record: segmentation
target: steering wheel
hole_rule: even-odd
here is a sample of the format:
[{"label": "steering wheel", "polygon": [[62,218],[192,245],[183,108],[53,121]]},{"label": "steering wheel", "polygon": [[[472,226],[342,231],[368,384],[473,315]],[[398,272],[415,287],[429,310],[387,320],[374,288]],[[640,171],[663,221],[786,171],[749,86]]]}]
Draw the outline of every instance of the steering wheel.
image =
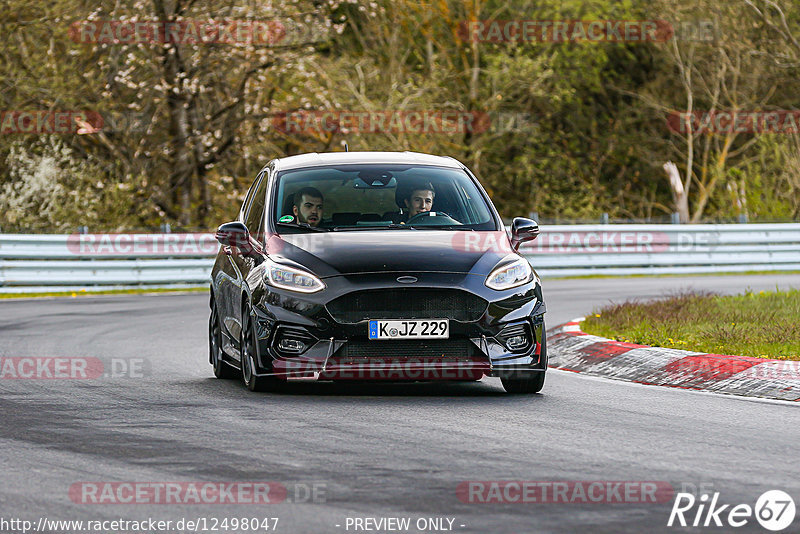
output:
[{"label": "steering wheel", "polygon": [[[422,222],[426,218],[430,219],[443,226],[450,225],[461,225],[463,224],[454,219],[446,213],[441,211],[428,211],[419,213],[409,218],[406,222],[406,224],[414,224],[414,222]],[[430,224],[434,226],[438,224]]]}]

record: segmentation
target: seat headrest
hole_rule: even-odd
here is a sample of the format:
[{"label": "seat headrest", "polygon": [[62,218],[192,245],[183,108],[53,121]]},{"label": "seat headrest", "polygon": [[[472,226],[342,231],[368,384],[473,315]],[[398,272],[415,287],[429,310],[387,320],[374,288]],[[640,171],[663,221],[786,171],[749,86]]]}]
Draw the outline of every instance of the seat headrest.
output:
[{"label": "seat headrest", "polygon": [[295,193],[292,193],[285,198],[283,208],[282,215],[293,215],[293,210]]}]

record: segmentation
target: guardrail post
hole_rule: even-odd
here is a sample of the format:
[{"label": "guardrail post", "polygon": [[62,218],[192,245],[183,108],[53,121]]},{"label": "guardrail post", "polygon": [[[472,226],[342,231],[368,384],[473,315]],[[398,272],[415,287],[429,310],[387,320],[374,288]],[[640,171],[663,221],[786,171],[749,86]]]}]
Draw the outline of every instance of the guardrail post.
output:
[{"label": "guardrail post", "polygon": [[602,216],[602,224],[609,224],[609,217],[608,213],[603,213]]},{"label": "guardrail post", "polygon": [[161,232],[164,233],[171,233],[171,227],[169,223],[163,223],[165,224],[161,224]]},{"label": "guardrail post", "polygon": [[78,233],[84,235],[88,234],[89,233],[88,228],[88,226],[79,226],[78,229]]},{"label": "guardrail post", "polygon": [[676,212],[673,212],[671,215],[671,223],[674,224],[680,224],[680,213]]}]

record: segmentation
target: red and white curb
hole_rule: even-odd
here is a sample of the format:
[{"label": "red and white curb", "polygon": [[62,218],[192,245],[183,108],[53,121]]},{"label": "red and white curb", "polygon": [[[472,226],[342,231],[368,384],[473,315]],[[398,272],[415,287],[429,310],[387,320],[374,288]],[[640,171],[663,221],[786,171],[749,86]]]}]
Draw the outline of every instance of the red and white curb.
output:
[{"label": "red and white curb", "polygon": [[657,385],[735,395],[793,401],[800,401],[800,361],[775,360],[751,357],[721,355],[645,346],[612,340],[588,334],[579,330],[583,317],[549,330],[547,341],[550,367],[563,370],[651,385]]}]

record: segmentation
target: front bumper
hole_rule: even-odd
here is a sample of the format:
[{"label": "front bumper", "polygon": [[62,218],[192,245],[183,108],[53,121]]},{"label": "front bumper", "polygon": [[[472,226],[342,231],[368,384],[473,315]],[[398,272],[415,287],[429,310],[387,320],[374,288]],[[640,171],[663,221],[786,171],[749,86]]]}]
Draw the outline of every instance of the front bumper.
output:
[{"label": "front bumper", "polygon": [[[259,375],[272,375],[284,378],[312,378],[324,380],[476,380],[484,376],[509,376],[519,373],[544,372],[547,366],[546,355],[542,353],[545,307],[539,285],[534,282],[501,293],[485,288],[482,277],[466,274],[442,273],[382,273],[349,277],[341,276],[326,280],[327,289],[316,294],[306,295],[268,287],[254,297],[259,353]],[[367,340],[368,324],[366,320],[343,322],[329,311],[328,304],[343,295],[364,290],[386,290],[402,288],[411,292],[422,290],[463,291],[483,299],[486,305],[479,317],[451,319],[449,340],[397,341],[393,340]],[[503,331],[513,326],[524,329],[530,339],[528,345],[517,351],[509,350]],[[278,340],[287,335],[303,340],[304,347],[300,354],[288,354],[278,347]],[[413,290],[396,282],[398,276],[412,274],[420,280]],[[422,319],[427,317],[415,316],[406,318]],[[388,317],[369,317],[380,320]]]}]

